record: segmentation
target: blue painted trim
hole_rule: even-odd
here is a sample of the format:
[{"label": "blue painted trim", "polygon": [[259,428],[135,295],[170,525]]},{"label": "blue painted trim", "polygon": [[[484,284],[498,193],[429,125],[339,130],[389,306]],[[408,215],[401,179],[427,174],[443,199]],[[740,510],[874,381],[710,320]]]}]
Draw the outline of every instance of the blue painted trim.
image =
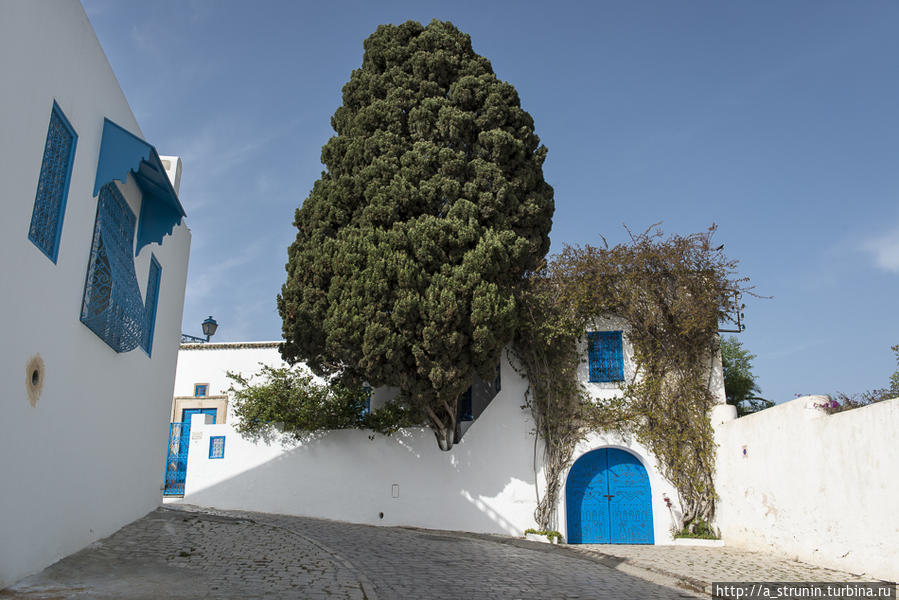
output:
[{"label": "blue painted trim", "polygon": [[[70,183],[78,137],[76,132],[55,100],[52,105],[50,122],[48,126],[48,138],[45,142],[45,152],[50,133],[50,129],[54,116],[59,118],[60,122],[72,136],[72,142],[66,162],[66,173],[59,203],[56,229],[53,246],[50,252],[36,241],[31,234],[31,228],[29,228],[29,238],[55,265],[57,262],[68,192]],[[39,174],[38,191],[40,187],[40,176]],[[38,200],[36,191],[35,205]],[[44,165],[42,159],[41,172]]]},{"label": "blue painted trim", "polygon": [[[225,436],[210,436],[209,454],[208,459],[224,459],[225,443]],[[218,456],[214,455],[214,451],[215,445],[217,440],[221,440],[221,454]]]},{"label": "blue painted trim", "polygon": [[154,336],[158,302],[161,284],[161,266],[157,260],[155,255],[151,254],[150,265],[146,290],[145,308],[146,316],[145,332],[142,346],[148,355],[152,357],[152,347]]},{"label": "blue painted trim", "polygon": [[106,118],[104,124],[95,181],[94,196],[98,194],[103,185],[113,180],[126,181],[128,174],[132,173],[143,195],[138,226],[135,256],[146,245],[152,242],[161,245],[164,235],[170,235],[186,214],[168,177],[155,147]]}]

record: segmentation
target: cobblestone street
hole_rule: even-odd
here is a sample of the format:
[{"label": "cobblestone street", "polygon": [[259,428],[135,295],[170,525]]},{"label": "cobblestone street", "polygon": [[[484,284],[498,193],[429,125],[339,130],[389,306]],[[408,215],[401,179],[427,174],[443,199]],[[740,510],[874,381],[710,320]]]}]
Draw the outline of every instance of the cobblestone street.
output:
[{"label": "cobblestone street", "polygon": [[359,525],[315,519],[233,511],[215,511],[172,505],[159,509],[109,537],[0,593],[0,597],[25,599],[116,598],[131,600],[158,598],[288,599],[299,598],[405,599],[410,598],[563,598],[666,599],[703,597],[710,581],[856,581],[858,577],[734,549],[661,546],[556,546],[498,536]]}]

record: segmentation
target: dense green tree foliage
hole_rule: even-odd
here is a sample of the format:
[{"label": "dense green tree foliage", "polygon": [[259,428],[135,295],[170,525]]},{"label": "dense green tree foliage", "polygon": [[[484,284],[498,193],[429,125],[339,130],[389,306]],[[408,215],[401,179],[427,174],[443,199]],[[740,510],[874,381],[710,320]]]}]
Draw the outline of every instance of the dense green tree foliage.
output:
[{"label": "dense green tree foliage", "polygon": [[729,336],[721,340],[721,353],[725,391],[727,402],[735,407],[739,417],[771,407],[774,403],[756,395],[761,391],[757,384],[755,376],[752,371],[752,361],[756,356],[742,347],[742,343],[734,336]]},{"label": "dense green tree foliage", "polygon": [[447,22],[434,21],[425,27],[415,22],[381,26],[365,41],[362,65],[343,88],[343,103],[331,120],[336,133],[321,150],[325,170],[294,217],[298,234],[288,253],[287,278],[278,299],[285,341],[282,353],[288,362],[305,361],[316,373],[400,388],[405,411],[432,425],[441,448],[453,445],[458,397],[469,386],[473,373],[491,376],[503,347],[512,340],[519,319],[514,290],[527,272],[535,268],[548,250],[554,191],[543,179],[542,166],[547,151],[535,133],[532,117],[521,108],[515,87],[496,78],[488,60],[473,51],[470,38]]}]

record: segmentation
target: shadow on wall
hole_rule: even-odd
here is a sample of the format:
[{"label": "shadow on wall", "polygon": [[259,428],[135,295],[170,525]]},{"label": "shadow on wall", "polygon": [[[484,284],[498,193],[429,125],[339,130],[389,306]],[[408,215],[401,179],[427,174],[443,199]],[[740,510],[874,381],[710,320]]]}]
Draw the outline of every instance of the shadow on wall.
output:
[{"label": "shadow on wall", "polygon": [[[229,425],[206,425],[194,428],[203,438],[192,442],[185,502],[224,509],[237,509],[334,519],[367,524],[400,525],[517,535],[534,526],[533,513],[535,507],[532,422],[528,413],[520,407],[524,383],[515,381],[500,393],[473,424],[462,441],[449,452],[440,452],[430,429],[409,427],[388,438],[379,435],[370,440],[366,431],[353,430],[331,431],[289,447],[276,443],[253,442],[236,434]],[[209,459],[204,451],[210,436],[226,434],[225,459]],[[516,379],[510,371],[507,380]]]}]

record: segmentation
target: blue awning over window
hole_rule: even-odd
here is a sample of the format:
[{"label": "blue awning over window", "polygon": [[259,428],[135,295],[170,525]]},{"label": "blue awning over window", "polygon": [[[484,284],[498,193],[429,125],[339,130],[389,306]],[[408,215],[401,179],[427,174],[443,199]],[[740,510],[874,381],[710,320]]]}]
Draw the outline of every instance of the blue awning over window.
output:
[{"label": "blue awning over window", "polygon": [[132,173],[143,195],[137,233],[136,255],[142,247],[152,242],[161,244],[164,235],[171,235],[173,229],[186,214],[168,177],[157,152],[153,146],[108,119],[104,119],[104,124],[94,190],[95,197],[104,185],[114,180],[126,181],[128,173]]}]

